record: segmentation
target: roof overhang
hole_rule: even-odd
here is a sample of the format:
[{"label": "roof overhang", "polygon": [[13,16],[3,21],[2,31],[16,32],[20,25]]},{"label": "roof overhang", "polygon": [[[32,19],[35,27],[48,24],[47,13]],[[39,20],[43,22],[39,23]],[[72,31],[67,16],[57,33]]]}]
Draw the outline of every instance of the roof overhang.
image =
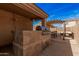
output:
[{"label": "roof overhang", "polygon": [[30,3],[3,3],[1,4],[0,5],[0,9],[2,9],[6,10],[10,12],[16,13],[22,15],[26,17],[39,19],[43,19],[48,17],[48,15],[34,4]]}]

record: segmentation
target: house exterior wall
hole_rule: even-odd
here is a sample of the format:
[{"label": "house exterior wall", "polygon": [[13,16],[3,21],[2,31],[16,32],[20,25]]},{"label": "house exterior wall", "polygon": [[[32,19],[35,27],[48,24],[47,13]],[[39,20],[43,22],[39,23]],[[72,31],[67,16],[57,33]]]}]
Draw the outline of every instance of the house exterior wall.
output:
[{"label": "house exterior wall", "polygon": [[13,31],[15,32],[17,30],[32,30],[32,20],[29,19],[31,18],[21,16],[16,14],[14,14],[10,12],[2,10],[0,10],[0,46],[2,46],[8,44],[12,42],[14,37],[13,34],[14,36]]},{"label": "house exterior wall", "polygon": [[1,10],[0,11],[0,46],[7,44],[12,41],[12,36],[11,32],[12,28],[13,28],[11,18],[12,20],[12,14],[8,12]]},{"label": "house exterior wall", "polygon": [[15,16],[15,20],[16,30],[32,30],[32,20],[26,17],[26,18],[22,16],[16,15]]}]

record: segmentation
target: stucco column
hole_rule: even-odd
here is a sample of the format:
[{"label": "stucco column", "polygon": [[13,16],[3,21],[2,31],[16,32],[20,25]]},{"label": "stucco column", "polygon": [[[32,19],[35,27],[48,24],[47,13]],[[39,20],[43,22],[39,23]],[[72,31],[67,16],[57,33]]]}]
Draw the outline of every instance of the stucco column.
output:
[{"label": "stucco column", "polygon": [[66,30],[66,23],[64,21],[64,27],[63,36],[63,40],[65,40]]},{"label": "stucco column", "polygon": [[42,26],[45,26],[45,19],[42,19]]}]

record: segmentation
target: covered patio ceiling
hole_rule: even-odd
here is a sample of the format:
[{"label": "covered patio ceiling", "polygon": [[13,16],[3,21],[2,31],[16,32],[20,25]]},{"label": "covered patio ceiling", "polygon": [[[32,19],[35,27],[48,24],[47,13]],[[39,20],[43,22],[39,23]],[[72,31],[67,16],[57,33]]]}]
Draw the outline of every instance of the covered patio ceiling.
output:
[{"label": "covered patio ceiling", "polygon": [[0,4],[0,9],[3,9],[7,11],[15,13],[21,15],[25,17],[28,17],[34,19],[43,19],[48,17],[48,15],[42,10],[34,4],[32,3],[4,3]]}]

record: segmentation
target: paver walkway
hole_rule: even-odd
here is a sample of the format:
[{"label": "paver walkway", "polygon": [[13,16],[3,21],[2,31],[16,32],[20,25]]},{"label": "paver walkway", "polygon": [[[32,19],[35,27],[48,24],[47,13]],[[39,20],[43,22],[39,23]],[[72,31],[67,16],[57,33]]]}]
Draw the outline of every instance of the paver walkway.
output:
[{"label": "paver walkway", "polygon": [[79,56],[79,44],[75,41],[77,40],[73,39],[68,38],[70,39],[66,38],[66,40],[62,40],[62,39],[58,37],[59,38],[55,38],[57,39],[52,38],[52,44],[43,51],[40,55],[43,56],[74,56],[72,55],[77,56]]}]

